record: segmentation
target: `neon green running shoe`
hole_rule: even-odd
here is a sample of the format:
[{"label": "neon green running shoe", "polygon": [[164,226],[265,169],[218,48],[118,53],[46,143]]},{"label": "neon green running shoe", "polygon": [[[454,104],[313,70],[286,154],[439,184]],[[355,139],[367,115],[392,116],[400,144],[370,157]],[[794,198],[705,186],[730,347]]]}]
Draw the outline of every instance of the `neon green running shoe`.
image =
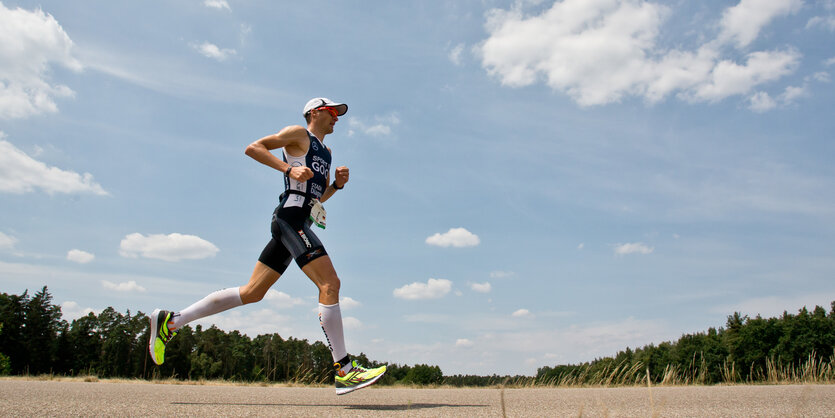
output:
[{"label": "neon green running shoe", "polygon": [[155,309],[150,317],[150,327],[149,350],[152,359],[155,364],[160,365],[164,362],[165,345],[176,335],[176,331],[169,330],[168,323],[171,320],[173,313],[165,310]]},{"label": "neon green running shoe", "polygon": [[335,378],[336,395],[342,395],[368,386],[376,382],[386,371],[386,366],[372,369],[367,369],[361,366],[353,359],[351,369],[347,373],[337,370],[337,374]]}]

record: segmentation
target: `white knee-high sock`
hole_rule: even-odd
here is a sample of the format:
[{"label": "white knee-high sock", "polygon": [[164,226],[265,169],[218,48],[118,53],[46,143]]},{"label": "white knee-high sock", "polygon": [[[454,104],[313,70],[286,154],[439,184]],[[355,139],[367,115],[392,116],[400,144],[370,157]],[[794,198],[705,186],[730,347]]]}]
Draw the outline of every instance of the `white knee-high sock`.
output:
[{"label": "white knee-high sock", "polygon": [[321,326],[325,334],[326,340],[332,353],[334,362],[338,362],[344,359],[347,355],[347,351],[345,345],[341,312],[339,304],[330,305],[326,305],[319,303],[319,318]]},{"label": "white knee-high sock", "polygon": [[208,316],[242,305],[239,287],[234,287],[216,291],[210,294],[179,312],[173,315],[172,320],[169,324],[170,328],[177,329],[190,322]]}]

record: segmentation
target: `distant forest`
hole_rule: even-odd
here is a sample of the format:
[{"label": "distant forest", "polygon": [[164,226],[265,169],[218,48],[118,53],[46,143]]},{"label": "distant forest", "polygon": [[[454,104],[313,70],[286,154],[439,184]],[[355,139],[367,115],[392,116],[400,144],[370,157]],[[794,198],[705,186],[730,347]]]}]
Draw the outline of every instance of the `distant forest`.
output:
[{"label": "distant forest", "polygon": [[[273,333],[251,338],[236,331],[226,332],[214,327],[184,326],[166,348],[166,363],[159,367],[152,363],[147,352],[149,321],[145,313],[117,312],[112,308],[67,322],[62,317],[60,307],[54,304],[46,286],[32,296],[26,291],[20,295],[0,293],[0,375],[36,375],[95,376],[100,378],[177,379],[188,380],[215,379],[251,382],[329,383],[333,380],[332,359],[328,348],[320,341],[311,342]],[[388,364],[388,372],[378,384],[401,384],[471,386],[511,385],[542,386],[608,386],[646,384],[698,384],[772,382],[835,382],[835,301],[828,312],[819,305],[810,311],[803,307],[797,314],[784,313],[778,318],[752,318],[736,313],[729,316],[725,327],[682,336],[676,341],[623,350],[615,355],[580,364],[547,366],[539,368],[536,376],[506,376],[444,375],[438,366],[422,364],[410,365]],[[353,356],[362,363],[374,367],[382,364],[361,354]]]}]

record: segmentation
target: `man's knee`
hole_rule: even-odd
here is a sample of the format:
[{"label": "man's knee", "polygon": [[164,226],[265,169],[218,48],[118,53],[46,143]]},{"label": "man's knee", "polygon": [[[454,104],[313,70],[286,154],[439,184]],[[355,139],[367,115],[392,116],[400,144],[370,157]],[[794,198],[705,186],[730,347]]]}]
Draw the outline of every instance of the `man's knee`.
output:
[{"label": "man's knee", "polygon": [[240,290],[240,295],[242,303],[245,304],[255,303],[261,301],[264,297],[266,293],[266,289],[263,290],[250,288],[249,286],[243,286]]},{"label": "man's knee", "polygon": [[329,277],[322,281],[321,285],[319,287],[320,292],[322,295],[333,296],[338,296],[341,284],[339,279],[336,275],[332,275],[334,276]]}]

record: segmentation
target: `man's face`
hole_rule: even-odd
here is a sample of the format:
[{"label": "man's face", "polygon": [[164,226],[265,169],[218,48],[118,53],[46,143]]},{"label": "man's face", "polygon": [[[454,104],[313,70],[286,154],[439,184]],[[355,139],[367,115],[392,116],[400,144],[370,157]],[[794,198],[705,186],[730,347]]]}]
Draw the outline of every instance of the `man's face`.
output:
[{"label": "man's face", "polygon": [[329,128],[328,133],[332,133],[335,125],[336,121],[338,121],[338,112],[334,107],[323,106],[325,107],[320,107],[314,110],[316,113],[315,117],[316,117],[318,123],[325,125]]}]

